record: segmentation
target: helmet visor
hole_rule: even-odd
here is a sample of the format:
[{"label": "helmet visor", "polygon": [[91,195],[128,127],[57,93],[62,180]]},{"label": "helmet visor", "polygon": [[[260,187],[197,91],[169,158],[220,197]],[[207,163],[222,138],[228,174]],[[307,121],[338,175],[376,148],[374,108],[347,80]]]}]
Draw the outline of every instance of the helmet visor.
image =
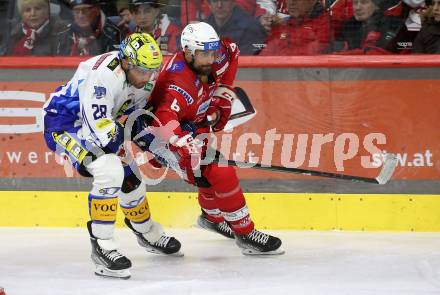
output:
[{"label": "helmet visor", "polygon": [[138,88],[140,88],[144,87],[147,83],[155,81],[157,79],[160,68],[147,68],[134,65],[130,63],[129,62],[128,70],[129,68],[131,83],[134,85]]},{"label": "helmet visor", "polygon": [[148,76],[152,76],[156,74],[159,70],[159,68],[147,68],[131,64],[130,62],[128,68],[128,69],[134,72],[134,74],[140,76],[144,77],[148,75]]}]

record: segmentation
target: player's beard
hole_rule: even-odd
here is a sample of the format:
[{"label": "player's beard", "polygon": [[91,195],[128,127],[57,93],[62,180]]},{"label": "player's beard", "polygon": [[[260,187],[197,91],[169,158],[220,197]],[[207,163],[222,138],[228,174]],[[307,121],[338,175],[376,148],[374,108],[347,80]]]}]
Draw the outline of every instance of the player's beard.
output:
[{"label": "player's beard", "polygon": [[212,66],[210,65],[208,66],[200,66],[197,70],[198,74],[202,75],[206,75],[206,76],[210,75],[212,68]]},{"label": "player's beard", "polygon": [[208,65],[195,67],[194,65],[194,61],[192,61],[188,63],[191,69],[199,75],[206,76],[210,75],[210,74],[212,70],[212,65]]}]

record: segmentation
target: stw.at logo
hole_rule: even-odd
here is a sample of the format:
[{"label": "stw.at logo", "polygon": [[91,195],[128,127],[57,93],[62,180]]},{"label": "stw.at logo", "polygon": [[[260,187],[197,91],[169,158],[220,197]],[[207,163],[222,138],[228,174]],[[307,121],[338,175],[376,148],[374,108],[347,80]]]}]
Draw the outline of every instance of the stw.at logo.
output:
[{"label": "stw.at logo", "polygon": [[[18,123],[12,124],[0,124],[0,134],[35,133],[43,131],[42,106],[46,99],[44,93],[25,91],[0,91],[0,105],[2,101],[14,101],[21,102],[25,101],[34,102],[41,102],[41,107],[38,108],[34,107],[0,107],[0,118],[19,118],[23,120],[22,124]],[[35,123],[28,124],[30,117]]]}]

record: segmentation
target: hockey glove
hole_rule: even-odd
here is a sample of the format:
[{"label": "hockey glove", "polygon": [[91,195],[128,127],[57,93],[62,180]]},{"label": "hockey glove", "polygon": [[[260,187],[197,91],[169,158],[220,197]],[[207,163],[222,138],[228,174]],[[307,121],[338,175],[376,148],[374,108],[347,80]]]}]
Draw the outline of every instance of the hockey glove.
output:
[{"label": "hockey glove", "polygon": [[[180,124],[181,129],[189,134],[194,137],[196,136],[196,130],[197,128],[195,124],[189,121],[185,121]],[[149,163],[153,168],[158,169],[162,168],[163,164],[161,161],[156,158],[153,158],[148,160]],[[154,135],[150,133],[148,136],[152,136]],[[150,143],[151,142],[154,140],[150,139]]]},{"label": "hockey glove", "polygon": [[236,96],[235,92],[230,86],[222,85],[217,88],[214,92],[210,105],[207,111],[207,116],[213,117],[217,118],[216,119],[211,127],[214,132],[220,131],[224,128],[228,121],[230,117],[232,108],[232,103]]},{"label": "hockey glove", "polygon": [[103,118],[97,122],[98,130],[107,131],[103,137],[104,132],[101,132],[101,143],[103,142],[106,144],[102,146],[102,150],[105,154],[109,154],[113,153],[117,155],[118,157],[123,158],[127,155],[124,146],[124,127],[121,123],[117,122],[113,122],[111,119]]},{"label": "hockey glove", "polygon": [[200,177],[200,166],[204,143],[197,139],[194,139],[190,133],[186,131],[179,136],[177,135],[173,136],[170,140],[170,144],[169,146],[170,150],[178,155],[179,164],[180,168],[184,171],[185,175],[184,176],[185,180],[191,184],[195,184],[195,177]]},{"label": "hockey glove", "polygon": [[148,122],[150,121],[150,117],[148,115],[142,114],[136,118],[131,127],[131,140],[133,140],[143,151],[147,150],[149,145],[150,145],[154,138],[154,136],[151,131],[151,130],[148,129]]}]

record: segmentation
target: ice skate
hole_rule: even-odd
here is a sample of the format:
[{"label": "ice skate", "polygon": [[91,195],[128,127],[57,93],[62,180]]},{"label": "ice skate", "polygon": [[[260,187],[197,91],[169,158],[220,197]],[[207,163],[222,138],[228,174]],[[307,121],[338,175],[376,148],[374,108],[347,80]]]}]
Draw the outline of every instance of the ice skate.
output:
[{"label": "ice skate", "polygon": [[138,243],[141,247],[145,248],[148,252],[156,254],[161,254],[175,256],[183,256],[184,254],[180,252],[181,244],[178,240],[173,237],[170,237],[165,234],[162,227],[159,223],[153,221],[152,220],[153,224],[149,232],[145,233],[141,233],[136,231],[129,220],[125,217],[125,224],[133,231],[137,238]]},{"label": "ice skate", "polygon": [[105,240],[99,239],[93,236],[91,229],[91,220],[87,224],[87,226],[89,231],[92,248],[92,252],[91,257],[96,267],[95,274],[99,276],[112,277],[124,279],[128,279],[131,275],[129,269],[131,266],[131,261],[117,250],[117,243],[113,240]]},{"label": "ice skate", "polygon": [[279,255],[284,254],[284,250],[280,248],[282,243],[280,239],[276,237],[266,234],[255,229],[253,229],[249,234],[243,235],[235,234],[236,244],[241,248],[244,255]]},{"label": "ice skate", "polygon": [[207,219],[205,214],[202,213],[198,218],[197,221],[197,225],[201,228],[220,234],[228,238],[233,239],[234,239],[234,234],[228,223],[225,221],[218,223],[213,222]]}]

